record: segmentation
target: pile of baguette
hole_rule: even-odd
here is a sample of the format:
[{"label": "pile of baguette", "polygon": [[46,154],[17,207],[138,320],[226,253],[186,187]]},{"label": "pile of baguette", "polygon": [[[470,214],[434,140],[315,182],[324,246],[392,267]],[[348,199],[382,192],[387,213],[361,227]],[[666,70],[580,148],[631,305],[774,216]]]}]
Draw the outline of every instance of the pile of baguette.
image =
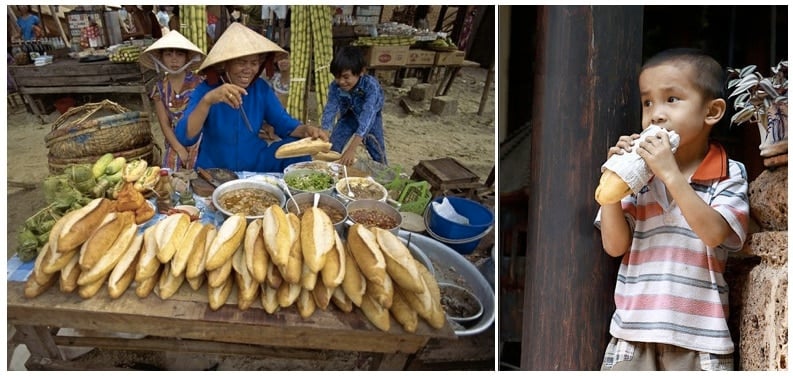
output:
[{"label": "pile of baguette", "polygon": [[206,283],[210,309],[216,310],[225,305],[236,285],[236,302],[239,309],[246,310],[259,298],[265,312],[271,313],[295,305],[301,317],[308,318],[318,309],[327,310],[331,303],[348,314],[358,307],[374,326],[384,331],[390,330],[392,316],[408,332],[416,332],[419,317],[436,329],[442,328],[446,322],[437,281],[425,266],[416,260],[398,237],[389,231],[355,224],[349,228],[347,240],[341,239],[327,214],[319,208],[308,208],[300,218],[276,205],[269,207],[262,218],[248,222],[243,215],[232,215],[218,227],[195,220],[183,213],[175,213],[142,230],[135,222],[134,212],[117,212],[113,200],[99,198],[82,208],[66,215],[55,224],[47,244],[36,259],[34,269],[25,286],[25,297],[34,298],[58,282],[63,293],[76,291],[84,300],[93,297],[105,284],[111,298],[118,298],[134,285],[134,293],[143,299],[153,292],[163,300],[175,294],[186,280],[190,288],[197,291]]}]

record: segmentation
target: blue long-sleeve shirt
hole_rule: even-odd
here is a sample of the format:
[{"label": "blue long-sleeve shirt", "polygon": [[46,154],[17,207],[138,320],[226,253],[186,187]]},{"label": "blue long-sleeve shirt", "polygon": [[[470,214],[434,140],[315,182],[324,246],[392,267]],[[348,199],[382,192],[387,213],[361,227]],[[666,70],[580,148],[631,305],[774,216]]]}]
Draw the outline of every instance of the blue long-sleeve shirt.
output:
[{"label": "blue long-sleeve shirt", "polygon": [[[201,131],[203,135],[195,167],[208,168],[224,168],[236,171],[269,172],[282,172],[284,167],[296,161],[295,159],[276,159],[274,155],[276,149],[284,143],[294,141],[294,137],[289,136],[301,122],[289,115],[280,103],[273,89],[262,78],[258,78],[246,89],[248,94],[243,96],[241,109],[235,109],[225,103],[218,103],[211,106]],[[206,94],[221,84],[211,85],[205,80],[193,92],[182,117],[175,128],[175,134],[181,145],[190,146],[196,143],[199,137],[187,138],[187,122],[190,115]],[[273,126],[276,134],[283,139],[270,145],[258,137],[258,132],[264,122]],[[249,130],[242,117],[241,110],[245,112],[254,131]]]},{"label": "blue long-sleeve shirt", "polygon": [[355,87],[348,92],[341,89],[335,81],[330,83],[328,95],[328,101],[323,111],[321,122],[323,129],[329,131],[334,127],[337,114],[340,119],[339,123],[342,123],[341,119],[350,116],[354,117],[357,128],[354,133],[363,138],[374,127],[382,127],[382,110],[384,103],[384,93],[377,79],[373,76],[364,73],[360,78]]}]

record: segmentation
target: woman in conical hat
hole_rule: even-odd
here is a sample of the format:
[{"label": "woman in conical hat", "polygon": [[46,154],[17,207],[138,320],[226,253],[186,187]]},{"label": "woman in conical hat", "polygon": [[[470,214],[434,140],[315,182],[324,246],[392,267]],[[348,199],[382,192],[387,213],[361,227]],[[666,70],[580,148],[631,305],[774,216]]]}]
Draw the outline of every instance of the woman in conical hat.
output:
[{"label": "woman in conical hat", "polygon": [[[176,127],[177,138],[183,145],[192,145],[201,136],[202,144],[195,166],[203,168],[224,168],[236,171],[269,172],[282,172],[285,167],[296,162],[309,160],[310,157],[275,159],[275,150],[285,143],[308,137],[328,140],[328,134],[317,127],[304,124],[287,113],[271,86],[261,77],[262,63],[267,53],[284,52],[278,45],[240,23],[232,23],[217,40],[199,69],[207,78],[194,92],[183,117]],[[270,143],[258,137],[259,131],[264,123],[272,125],[279,140]]]},{"label": "woman in conical hat", "polygon": [[161,166],[169,168],[173,171],[183,168],[192,169],[197,158],[200,139],[190,146],[186,147],[178,141],[174,133],[174,129],[177,123],[181,118],[193,91],[203,80],[192,71],[200,65],[204,52],[176,30],[167,33],[144,51],[138,61],[143,68],[153,69],[162,74],[162,78],[156,83],[150,95],[155,105],[155,110],[165,141],[163,160]]}]

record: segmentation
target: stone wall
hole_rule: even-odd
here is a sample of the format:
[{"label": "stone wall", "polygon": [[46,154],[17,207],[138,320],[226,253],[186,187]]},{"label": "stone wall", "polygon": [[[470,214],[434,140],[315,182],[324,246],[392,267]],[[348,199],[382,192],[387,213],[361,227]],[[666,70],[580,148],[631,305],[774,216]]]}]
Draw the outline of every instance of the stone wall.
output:
[{"label": "stone wall", "polygon": [[755,224],[743,252],[729,258],[727,277],[730,288],[730,327],[736,346],[736,370],[754,371],[787,370],[786,358],[788,349],[787,283],[788,279],[787,186],[787,165],[766,170],[750,183],[749,195],[752,218]]}]

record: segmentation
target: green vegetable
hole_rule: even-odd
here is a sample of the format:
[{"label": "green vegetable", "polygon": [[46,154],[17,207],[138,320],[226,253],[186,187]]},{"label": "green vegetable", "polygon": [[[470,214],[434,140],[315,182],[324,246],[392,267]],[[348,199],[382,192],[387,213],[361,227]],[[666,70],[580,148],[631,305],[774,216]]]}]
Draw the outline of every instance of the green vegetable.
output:
[{"label": "green vegetable", "polygon": [[330,175],[322,172],[309,172],[304,174],[295,174],[285,177],[286,184],[291,188],[303,191],[314,192],[324,191],[331,188],[334,184],[333,179]]}]

